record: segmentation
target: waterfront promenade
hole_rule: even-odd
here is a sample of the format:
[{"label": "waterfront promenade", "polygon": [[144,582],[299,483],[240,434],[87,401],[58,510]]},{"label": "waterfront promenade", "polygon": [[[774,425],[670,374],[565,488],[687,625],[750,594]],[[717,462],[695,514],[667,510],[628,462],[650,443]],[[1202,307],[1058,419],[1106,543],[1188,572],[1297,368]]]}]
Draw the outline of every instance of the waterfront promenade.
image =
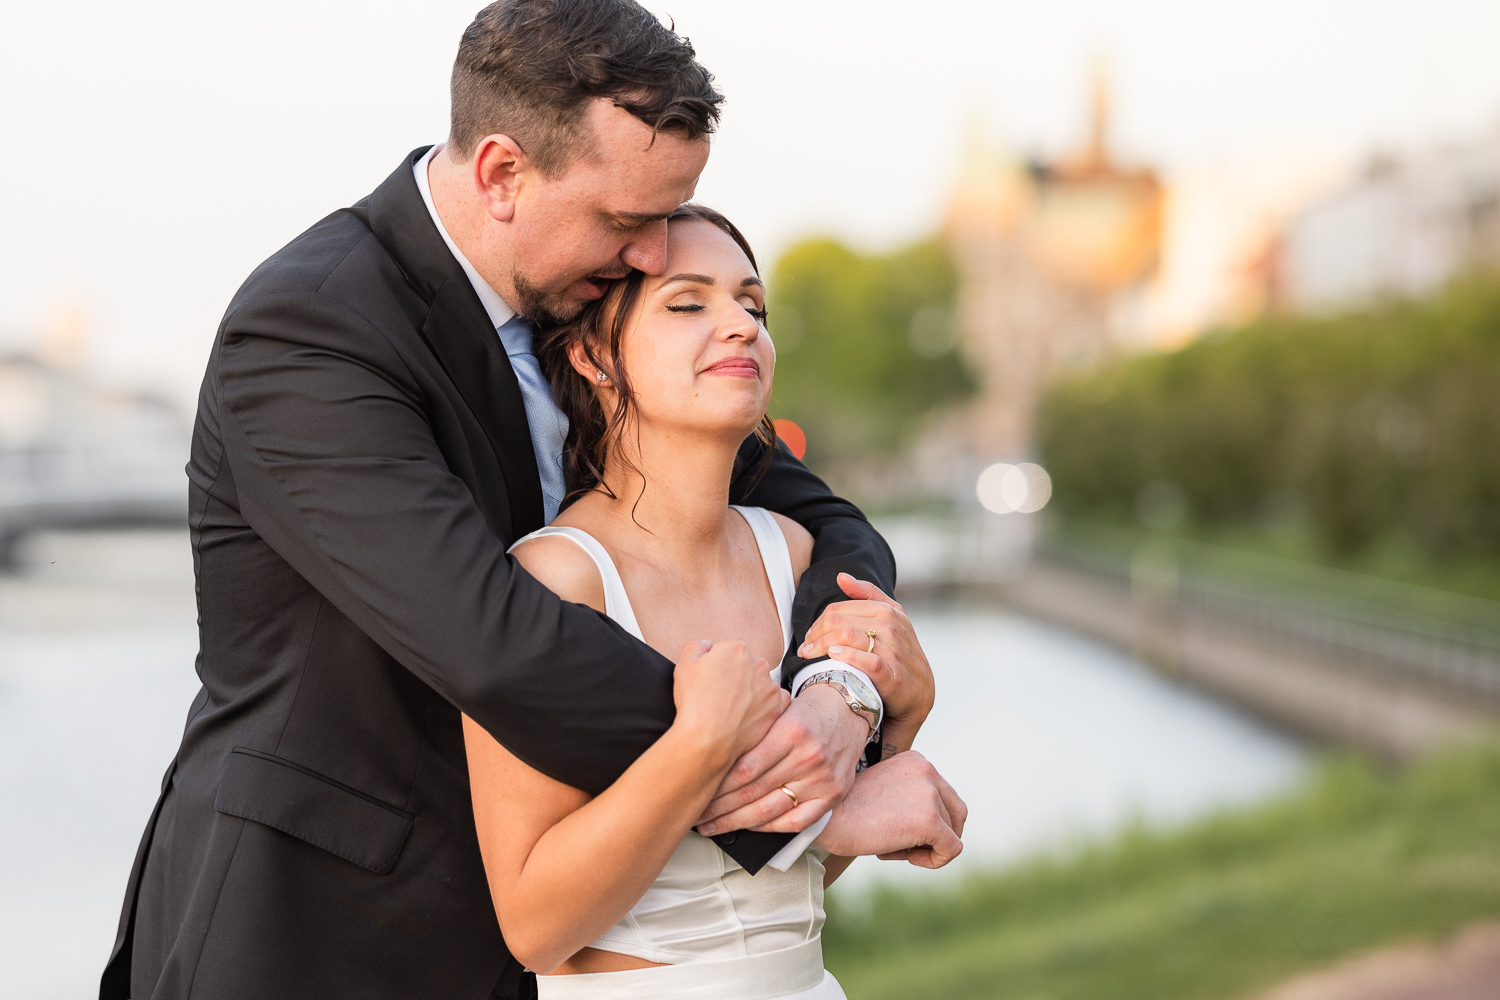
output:
[{"label": "waterfront promenade", "polygon": [[1401,761],[1480,731],[1500,717],[1500,604],[1337,571],[1235,553],[1236,570],[1215,569],[1212,548],[1176,539],[1113,546],[1038,541],[1041,524],[1016,517],[1000,526],[998,518],[981,528],[948,522],[907,520],[890,527],[899,562],[916,568],[903,585],[905,597],[968,594],[1103,641],[1157,670],[1293,731],[1329,744],[1359,747]]}]

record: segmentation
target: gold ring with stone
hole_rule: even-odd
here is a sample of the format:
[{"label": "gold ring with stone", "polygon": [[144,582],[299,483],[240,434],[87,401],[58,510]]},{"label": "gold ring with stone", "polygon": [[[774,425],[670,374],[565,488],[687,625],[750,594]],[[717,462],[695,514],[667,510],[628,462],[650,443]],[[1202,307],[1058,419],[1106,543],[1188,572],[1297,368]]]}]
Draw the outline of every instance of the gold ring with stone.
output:
[{"label": "gold ring with stone", "polygon": [[866,630],[865,633],[869,639],[869,644],[867,649],[867,653],[873,653],[878,633],[874,630]]},{"label": "gold ring with stone", "polygon": [[794,809],[799,803],[798,797],[790,788],[785,785],[780,786],[780,790],[788,796],[791,800]]}]

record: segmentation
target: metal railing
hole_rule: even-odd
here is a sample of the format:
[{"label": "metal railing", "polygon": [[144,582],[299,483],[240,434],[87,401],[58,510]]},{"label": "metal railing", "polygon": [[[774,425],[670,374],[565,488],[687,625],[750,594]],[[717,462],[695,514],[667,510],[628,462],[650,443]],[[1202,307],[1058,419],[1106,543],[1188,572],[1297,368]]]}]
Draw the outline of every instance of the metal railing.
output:
[{"label": "metal railing", "polygon": [[[1198,613],[1279,641],[1317,649],[1349,667],[1500,706],[1500,603],[1337,570],[1306,566],[1283,560],[1234,552],[1234,561],[1247,568],[1231,570],[1216,564],[1214,547],[1174,540],[1144,542],[1131,553],[1053,541],[1041,548],[1040,557],[1127,584],[1144,613],[1176,615]],[[1416,611],[1412,608],[1442,608],[1442,616]]]}]

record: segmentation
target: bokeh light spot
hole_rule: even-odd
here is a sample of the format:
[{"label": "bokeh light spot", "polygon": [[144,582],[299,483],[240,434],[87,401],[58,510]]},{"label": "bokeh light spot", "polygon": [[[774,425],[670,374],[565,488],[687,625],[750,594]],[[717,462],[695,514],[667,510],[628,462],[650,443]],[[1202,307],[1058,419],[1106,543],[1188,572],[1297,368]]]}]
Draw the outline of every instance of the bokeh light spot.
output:
[{"label": "bokeh light spot", "polygon": [[1017,464],[997,463],[986,468],[978,477],[976,491],[979,501],[986,509],[996,513],[1033,513],[1042,509],[1050,499],[1052,490],[1050,477],[1043,468],[1035,463],[1026,462]]},{"label": "bokeh light spot", "polygon": [[798,460],[802,460],[805,456],[807,444],[805,434],[798,424],[789,419],[781,418],[773,421],[778,438],[782,441]]}]

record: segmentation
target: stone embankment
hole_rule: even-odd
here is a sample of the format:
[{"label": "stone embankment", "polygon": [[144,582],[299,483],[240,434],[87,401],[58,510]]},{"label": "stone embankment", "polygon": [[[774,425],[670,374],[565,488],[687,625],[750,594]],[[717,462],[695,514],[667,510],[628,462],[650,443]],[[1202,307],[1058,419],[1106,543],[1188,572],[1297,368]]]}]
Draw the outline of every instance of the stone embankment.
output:
[{"label": "stone embankment", "polygon": [[1323,606],[1316,597],[1288,590],[1227,587],[1180,577],[1173,565],[1136,564],[1128,574],[1112,574],[1065,560],[1043,557],[998,592],[1016,609],[1132,651],[1145,663],[1285,727],[1325,741],[1360,746],[1400,760],[1492,724],[1500,713],[1500,653],[1487,633],[1379,611]]}]

